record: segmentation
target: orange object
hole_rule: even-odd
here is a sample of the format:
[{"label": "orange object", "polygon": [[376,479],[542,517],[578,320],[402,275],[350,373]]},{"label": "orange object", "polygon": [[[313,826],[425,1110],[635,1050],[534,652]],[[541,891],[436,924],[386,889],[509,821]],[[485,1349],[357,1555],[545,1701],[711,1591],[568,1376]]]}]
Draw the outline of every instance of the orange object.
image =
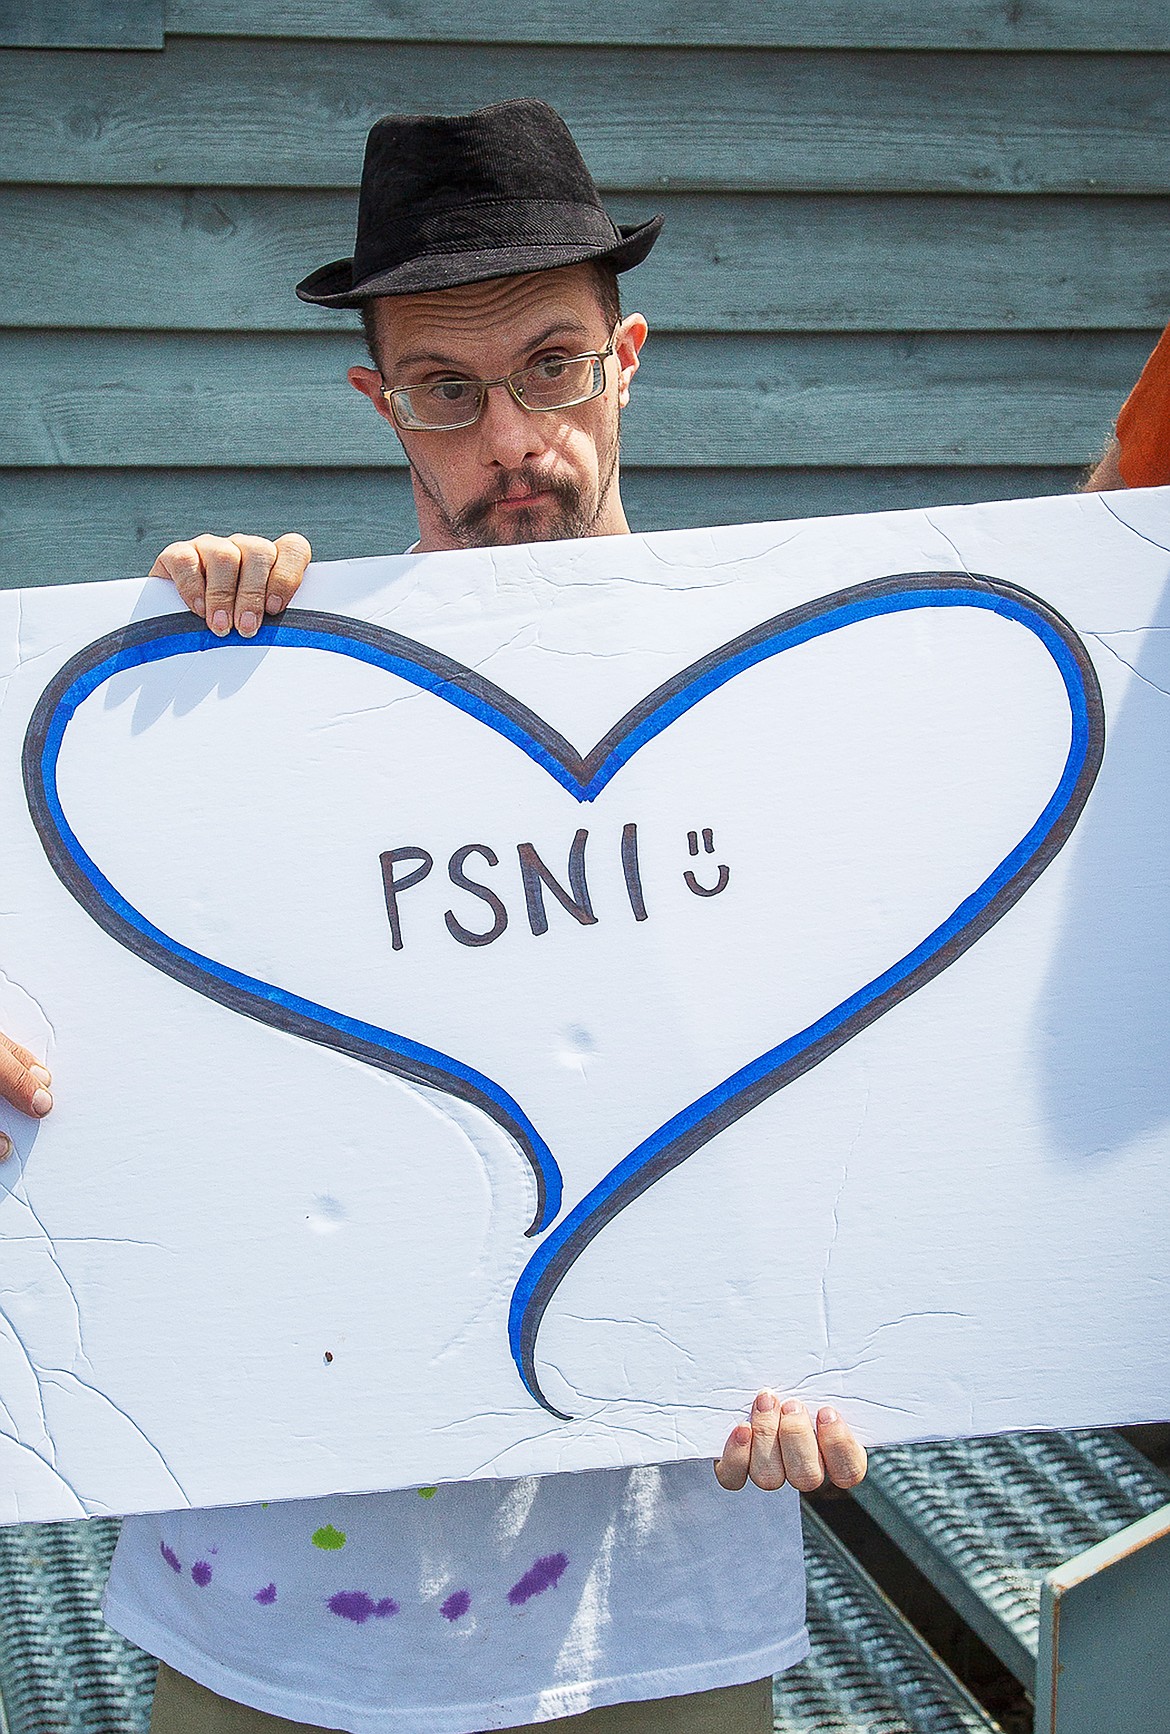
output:
[{"label": "orange object", "polygon": [[1138,487],[1170,484],[1170,329],[1169,325],[1147,362],[1137,382],[1122,408],[1116,424],[1120,474],[1128,487]]}]

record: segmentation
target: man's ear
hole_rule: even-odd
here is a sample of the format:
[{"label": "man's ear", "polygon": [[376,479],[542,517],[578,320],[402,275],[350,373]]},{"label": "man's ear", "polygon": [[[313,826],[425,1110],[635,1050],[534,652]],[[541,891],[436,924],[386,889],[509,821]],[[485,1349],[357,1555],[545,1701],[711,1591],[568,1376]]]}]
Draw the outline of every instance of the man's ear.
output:
[{"label": "man's ear", "polygon": [[639,354],[648,334],[648,324],[643,315],[635,313],[626,316],[618,327],[614,342],[614,350],[619,362],[618,391],[619,406],[624,407],[629,403],[631,381],[639,366]]},{"label": "man's ear", "polygon": [[347,376],[348,382],[371,401],[377,412],[397,430],[390,408],[383,396],[383,380],[381,374],[373,369],[360,366],[353,366],[348,369]]}]

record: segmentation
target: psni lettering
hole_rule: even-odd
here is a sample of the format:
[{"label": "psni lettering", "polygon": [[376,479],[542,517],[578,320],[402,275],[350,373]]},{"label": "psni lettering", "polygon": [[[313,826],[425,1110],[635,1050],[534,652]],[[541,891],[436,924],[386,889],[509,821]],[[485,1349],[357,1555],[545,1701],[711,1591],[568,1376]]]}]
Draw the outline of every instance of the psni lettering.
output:
[{"label": "psni lettering", "polygon": [[[584,928],[598,924],[588,881],[587,854],[590,831],[580,827],[569,844],[564,869],[545,860],[530,841],[516,844],[514,871],[509,875],[514,908],[520,901],[531,935],[539,938],[549,932],[550,914],[559,908],[567,918]],[[450,884],[483,905],[481,925],[473,926],[465,906],[462,917],[449,908],[443,918],[447,931],[456,942],[472,948],[490,945],[506,931],[511,916],[501,891],[508,887],[497,877],[493,885],[482,875],[500,867],[500,858],[490,844],[474,842],[457,847],[445,865]],[[403,897],[432,874],[435,858],[425,847],[411,844],[388,849],[379,856],[393,950],[404,949]],[[637,824],[624,824],[619,845],[620,866],[630,911],[636,923],[649,918],[640,867]],[[719,864],[714,886],[703,886],[689,867],[682,874],[688,890],[705,899],[723,893],[730,881],[730,868]],[[708,826],[702,833],[705,854],[714,854],[713,832]],[[697,831],[686,834],[690,856],[698,854]]]}]

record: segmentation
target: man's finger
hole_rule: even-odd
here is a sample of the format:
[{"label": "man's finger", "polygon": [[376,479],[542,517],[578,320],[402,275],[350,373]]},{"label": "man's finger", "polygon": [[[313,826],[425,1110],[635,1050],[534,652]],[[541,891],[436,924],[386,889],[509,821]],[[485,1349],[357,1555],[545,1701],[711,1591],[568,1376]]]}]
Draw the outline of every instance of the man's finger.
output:
[{"label": "man's finger", "polygon": [[722,1457],[714,1463],[714,1473],[719,1484],[727,1490],[736,1491],[742,1489],[747,1482],[751,1460],[752,1430],[745,1424],[739,1424],[730,1434]]},{"label": "man's finger", "polygon": [[230,539],[240,551],[240,565],[234,607],[234,626],[243,638],[253,638],[263,620],[269,576],[278,557],[278,550],[272,542],[263,537],[235,534]]},{"label": "man's finger", "polygon": [[826,1407],[820,1410],[817,1417],[817,1435],[820,1451],[829,1479],[836,1487],[849,1488],[857,1485],[864,1479],[867,1468],[867,1455],[865,1449],[855,1438],[849,1428],[834,1409]]},{"label": "man's finger", "polygon": [[783,1487],[786,1477],[778,1436],[780,1413],[779,1400],[773,1392],[766,1390],[759,1393],[755,1401],[750,1419],[752,1438],[750,1475],[753,1482],[762,1489],[771,1491]]},{"label": "man's finger", "polygon": [[278,554],[268,577],[266,610],[269,615],[279,614],[288,606],[300,585],[305,570],[312,557],[312,549],[307,539],[299,533],[291,532],[277,537],[275,545]]},{"label": "man's finger", "polygon": [[32,1071],[38,1082],[47,1087],[51,1084],[51,1075],[48,1069],[32,1052],[0,1032],[0,1047],[13,1056],[19,1063]]},{"label": "man's finger", "polygon": [[199,555],[205,576],[205,618],[211,631],[222,638],[232,631],[237,584],[242,557],[239,547],[230,539],[204,535],[197,538],[193,544]]},{"label": "man's finger", "polygon": [[0,1049],[0,1097],[21,1111],[35,1118],[41,1118],[51,1110],[53,1103],[51,1094],[29,1066],[24,1063],[6,1046]]},{"label": "man's finger", "polygon": [[200,618],[205,615],[205,575],[198,551],[192,542],[178,542],[168,545],[159,555],[152,566],[149,576],[167,578],[174,584],[186,606]]},{"label": "man's finger", "polygon": [[794,1398],[781,1405],[779,1433],[779,1446],[785,1473],[790,1483],[800,1491],[811,1491],[820,1486],[824,1479],[825,1471],[812,1421],[805,1406]]}]

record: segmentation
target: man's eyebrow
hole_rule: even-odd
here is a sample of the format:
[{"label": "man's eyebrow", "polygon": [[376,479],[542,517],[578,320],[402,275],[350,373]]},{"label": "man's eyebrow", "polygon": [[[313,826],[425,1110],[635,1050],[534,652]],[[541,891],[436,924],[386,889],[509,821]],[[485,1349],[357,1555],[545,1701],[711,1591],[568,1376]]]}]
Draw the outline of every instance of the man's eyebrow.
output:
[{"label": "man's eyebrow", "polygon": [[554,336],[567,335],[584,338],[588,335],[587,329],[583,323],[574,319],[566,318],[555,322],[524,345],[526,352],[539,349],[549,342]]},{"label": "man's eyebrow", "polygon": [[[544,346],[552,337],[560,335],[584,338],[588,335],[586,327],[578,321],[570,318],[558,320],[526,342],[522,347],[522,352],[530,352]],[[396,367],[401,368],[427,363],[448,368],[457,373],[464,372],[464,365],[451,357],[435,351],[417,350],[409,352],[397,358]]]},{"label": "man's eyebrow", "polygon": [[411,351],[397,358],[397,366],[402,367],[426,362],[450,368],[454,371],[460,371],[460,365],[451,358],[440,353],[420,350],[421,351]]}]

